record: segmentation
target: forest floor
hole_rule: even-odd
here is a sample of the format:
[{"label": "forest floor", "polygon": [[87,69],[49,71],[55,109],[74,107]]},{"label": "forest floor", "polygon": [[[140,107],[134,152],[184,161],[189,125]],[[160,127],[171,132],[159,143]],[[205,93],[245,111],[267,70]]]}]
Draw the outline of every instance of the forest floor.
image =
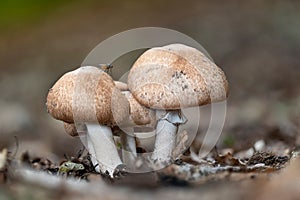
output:
[{"label": "forest floor", "polygon": [[[256,141],[253,146],[246,150],[237,151],[233,148],[215,149],[203,159],[199,159],[196,152],[187,151],[171,165],[158,171],[137,174],[123,173],[117,178],[113,179],[95,172],[88,155],[86,151],[80,151],[77,155],[66,158],[59,163],[55,163],[45,157],[34,157],[25,151],[19,159],[14,158],[13,152],[8,152],[5,148],[0,154],[0,182],[1,188],[0,199],[94,199],[98,197],[105,199],[193,199],[202,199],[295,199],[300,197],[299,187],[300,183],[300,149],[291,144],[291,140],[283,140],[280,131],[276,131],[277,138],[273,135],[267,142],[260,140]],[[66,162],[83,166],[83,168],[63,168]],[[295,141],[300,138],[294,138]]]}]

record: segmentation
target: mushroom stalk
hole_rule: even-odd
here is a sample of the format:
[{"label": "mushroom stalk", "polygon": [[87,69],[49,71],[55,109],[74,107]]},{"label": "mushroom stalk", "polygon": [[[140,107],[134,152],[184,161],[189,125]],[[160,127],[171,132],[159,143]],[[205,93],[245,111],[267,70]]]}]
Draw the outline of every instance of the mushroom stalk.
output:
[{"label": "mushroom stalk", "polygon": [[99,164],[99,168],[102,173],[104,173],[108,172],[109,176],[113,178],[115,170],[119,165],[122,165],[122,162],[119,156],[113,139],[113,135],[111,129],[109,127],[95,123],[86,123],[87,131],[87,142],[89,150],[93,151],[89,153],[94,153],[95,158],[95,159],[91,159],[93,163],[96,159],[98,163]]},{"label": "mushroom stalk", "polygon": [[126,166],[130,168],[134,167],[137,156],[136,147],[136,141],[134,136],[124,133],[119,137],[121,138],[122,148],[122,155],[123,161]]},{"label": "mushroom stalk", "polygon": [[136,158],[137,154],[136,149],[136,144],[135,137],[125,133],[121,135],[121,141],[123,146],[123,150],[124,148],[125,150],[131,152]]},{"label": "mushroom stalk", "polygon": [[157,123],[155,144],[153,153],[151,157],[157,167],[162,167],[169,164],[172,160],[172,152],[175,147],[178,128],[179,124],[183,124],[187,121],[186,119],[180,111],[181,110],[177,110],[173,111],[157,111],[159,115],[163,115],[162,116]]},{"label": "mushroom stalk", "polygon": [[97,160],[95,156],[95,150],[93,146],[92,141],[89,136],[88,134],[84,137],[86,137],[86,147],[90,155],[90,158],[95,170],[95,171],[99,173],[100,171],[99,165]]}]

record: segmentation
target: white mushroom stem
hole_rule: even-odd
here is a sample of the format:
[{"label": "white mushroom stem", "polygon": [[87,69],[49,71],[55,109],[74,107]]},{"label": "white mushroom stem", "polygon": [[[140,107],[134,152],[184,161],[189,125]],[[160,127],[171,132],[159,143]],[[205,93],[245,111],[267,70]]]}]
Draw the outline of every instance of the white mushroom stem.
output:
[{"label": "white mushroom stem", "polygon": [[123,161],[126,166],[126,167],[131,168],[135,166],[135,162],[137,157],[136,146],[136,144],[135,137],[129,134],[123,133],[122,133],[120,137],[122,145],[122,157]]},{"label": "white mushroom stem", "polygon": [[125,133],[121,135],[121,141],[123,149],[132,153],[132,155],[136,157],[137,155],[136,148],[136,144],[135,137]]},{"label": "white mushroom stem", "polygon": [[166,120],[159,120],[157,127],[156,138],[154,151],[152,155],[152,159],[154,160],[158,160],[158,162],[169,161],[170,161],[171,157],[171,153],[175,146],[177,130],[178,130],[177,126],[170,122]]},{"label": "white mushroom stem", "polygon": [[172,152],[175,147],[176,141],[176,137],[178,129],[179,124],[183,124],[187,121],[186,119],[179,110],[174,110],[176,111],[157,111],[159,115],[162,115],[159,120],[157,124],[156,131],[156,136],[154,150],[152,155],[151,158],[154,162],[156,167],[160,168],[165,166],[169,164],[172,160]]},{"label": "white mushroom stem", "polygon": [[113,178],[115,170],[119,165],[122,165],[122,162],[119,156],[113,139],[113,135],[110,127],[102,125],[95,123],[86,123],[87,131],[87,142],[89,151],[91,150],[90,154],[94,153],[95,158],[95,159],[91,159],[93,163],[96,159],[98,162],[99,168],[102,173],[104,173],[108,172],[109,176]]},{"label": "white mushroom stem", "polygon": [[99,173],[100,172],[100,168],[97,160],[95,156],[95,151],[92,141],[87,133],[86,138],[86,146],[88,151],[91,156],[91,158],[90,158],[93,165],[95,169],[95,171]]}]

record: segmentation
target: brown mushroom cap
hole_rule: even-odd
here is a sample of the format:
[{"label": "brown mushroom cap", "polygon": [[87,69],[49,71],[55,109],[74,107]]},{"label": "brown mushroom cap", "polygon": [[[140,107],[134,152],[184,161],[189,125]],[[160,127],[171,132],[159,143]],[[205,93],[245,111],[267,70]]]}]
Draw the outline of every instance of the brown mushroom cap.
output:
[{"label": "brown mushroom cap", "polygon": [[155,111],[146,107],[141,105],[132,95],[131,92],[127,91],[123,91],[122,93],[124,94],[128,101],[130,105],[130,121],[129,125],[148,125],[152,127],[153,126],[154,128],[156,121],[156,116]]},{"label": "brown mushroom cap", "polygon": [[119,81],[114,81],[116,88],[117,88],[121,91],[128,91],[129,89],[127,84]]},{"label": "brown mushroom cap", "polygon": [[[154,128],[156,124],[156,115],[154,110],[150,109],[139,104],[129,91],[123,91],[122,93],[126,98],[129,103],[130,107],[130,108],[129,112],[127,116],[127,120],[124,119],[121,123],[118,123],[118,125],[126,127],[130,126],[139,127],[137,126],[142,126],[144,131],[145,127],[150,128]],[[77,129],[74,123],[68,123],[64,122],[64,127],[67,134],[74,137],[79,135],[77,131]],[[113,133],[118,135],[118,134],[120,130],[117,126],[112,128],[113,132]]]},{"label": "brown mushroom cap", "polygon": [[201,52],[194,48],[181,44],[173,44],[165,46],[153,48],[148,50],[141,55],[134,64],[130,71],[128,78],[128,86],[133,95],[141,104],[151,108],[172,110],[177,109],[208,104],[211,102],[215,102],[225,100],[228,95],[228,84],[224,72],[218,67]]},{"label": "brown mushroom cap", "polygon": [[74,123],[74,121],[93,121],[96,119],[100,124],[113,126],[117,122],[123,120],[129,114],[129,104],[127,100],[115,86],[114,82],[108,74],[95,67],[81,67],[76,70],[64,74],[54,85],[49,91],[47,98],[47,103],[46,103],[48,112],[56,119],[69,123]]},{"label": "brown mushroom cap", "polygon": [[[74,123],[69,123],[63,122],[63,125],[65,130],[67,134],[73,137],[76,137],[80,135],[76,126]],[[113,134],[113,135],[118,136],[120,135],[120,128],[118,126],[115,126],[111,127]],[[81,130],[84,135],[87,131],[86,127],[84,126],[80,126],[79,124],[80,130],[79,130],[80,132]]]},{"label": "brown mushroom cap", "polygon": [[71,123],[72,124],[64,122],[63,125],[64,123],[64,128],[67,134],[73,137],[77,136],[79,135],[76,128],[75,124]]}]

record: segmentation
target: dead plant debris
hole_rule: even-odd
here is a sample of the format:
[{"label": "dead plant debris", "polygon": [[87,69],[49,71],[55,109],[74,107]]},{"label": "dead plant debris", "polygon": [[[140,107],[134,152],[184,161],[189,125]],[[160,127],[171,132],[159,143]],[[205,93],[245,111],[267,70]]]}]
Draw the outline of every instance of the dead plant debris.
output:
[{"label": "dead plant debris", "polygon": [[[230,175],[234,173],[244,174],[249,179],[253,178],[255,175],[247,176],[252,173],[268,173],[282,169],[291,158],[288,156],[283,156],[270,152],[255,152],[250,158],[242,159],[235,157],[231,150],[221,150],[217,151],[216,148],[212,153],[205,158],[201,159],[201,163],[197,162],[188,155],[188,153],[175,161],[176,162],[166,168],[154,173],[157,178],[157,183],[164,185],[172,185],[183,186],[204,183],[208,181],[221,180],[230,180]],[[7,173],[15,168],[17,164],[15,163],[20,163],[18,167],[28,168],[32,170],[46,172],[47,174],[64,178],[72,178],[85,181],[90,181],[99,175],[95,170],[88,153],[84,154],[80,151],[76,156],[67,157],[59,163],[55,163],[46,158],[38,157],[32,157],[28,152],[24,152],[21,157],[20,162],[13,158],[10,153],[6,158],[5,167],[0,172],[0,180],[2,183],[7,182],[9,176]],[[130,183],[130,180],[126,180],[131,178],[134,176],[129,176],[124,173],[119,176],[119,180],[112,181],[105,175],[101,175],[103,180],[110,184],[114,184],[114,182],[123,182]],[[221,154],[218,152],[226,152],[225,154]],[[125,179],[126,181],[118,181],[121,179]]]}]

